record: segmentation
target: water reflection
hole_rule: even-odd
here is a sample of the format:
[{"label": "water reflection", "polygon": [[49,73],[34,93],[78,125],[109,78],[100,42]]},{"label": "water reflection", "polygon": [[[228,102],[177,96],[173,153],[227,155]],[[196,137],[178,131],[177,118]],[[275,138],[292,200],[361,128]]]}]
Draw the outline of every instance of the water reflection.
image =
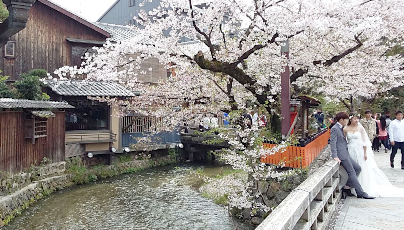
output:
[{"label": "water reflection", "polygon": [[[89,185],[82,186],[58,192],[49,197],[34,204],[20,216],[3,229],[139,229],[216,229],[220,230],[233,229],[254,229],[250,225],[241,223],[229,216],[226,209],[201,196],[195,188],[200,184],[200,179],[189,174],[188,169],[197,167],[195,166],[183,165],[179,167],[170,166],[153,169],[138,173],[105,180]],[[205,172],[212,174],[217,171],[219,167],[205,167]]]}]

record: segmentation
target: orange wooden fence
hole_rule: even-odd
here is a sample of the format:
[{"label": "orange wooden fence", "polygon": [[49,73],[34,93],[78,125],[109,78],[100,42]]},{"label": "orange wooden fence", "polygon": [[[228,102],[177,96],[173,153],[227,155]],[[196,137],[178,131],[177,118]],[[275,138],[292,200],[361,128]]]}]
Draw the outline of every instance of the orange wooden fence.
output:
[{"label": "orange wooden fence", "polygon": [[[315,139],[304,147],[292,146],[287,147],[284,152],[278,152],[272,155],[262,156],[261,158],[261,162],[270,164],[281,165],[285,167],[300,168],[307,168],[311,163],[328,144],[329,134],[330,136],[329,130],[328,130],[322,134]],[[276,145],[274,144],[263,143],[264,147],[270,148]]]}]

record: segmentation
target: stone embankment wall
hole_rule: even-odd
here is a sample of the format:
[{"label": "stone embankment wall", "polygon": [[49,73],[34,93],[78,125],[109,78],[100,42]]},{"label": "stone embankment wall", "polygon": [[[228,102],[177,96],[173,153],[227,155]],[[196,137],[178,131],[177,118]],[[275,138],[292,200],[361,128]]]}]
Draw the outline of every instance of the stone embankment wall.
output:
[{"label": "stone embankment wall", "polygon": [[74,171],[66,170],[66,162],[61,162],[45,165],[38,167],[32,167],[29,172],[2,178],[0,186],[1,193],[0,196],[0,227],[7,224],[16,216],[17,216],[32,203],[52,193],[52,192],[66,188],[76,184],[82,184],[91,181],[126,173],[130,173],[153,167],[177,163],[176,157],[170,155],[162,157],[145,160],[135,160],[121,163],[117,163],[113,165],[104,165],[97,168],[97,170],[91,169],[87,169],[87,174],[80,176],[85,176],[85,178],[92,178],[93,180],[74,181],[77,176]]},{"label": "stone embankment wall", "polygon": [[[26,208],[35,201],[47,195],[58,189],[62,189],[69,186],[73,185],[70,179],[70,174],[64,174],[66,162],[59,162],[56,163],[30,168],[29,172],[15,175],[11,175],[2,179],[0,189],[1,187],[2,196],[0,196],[0,227],[6,224],[16,216],[20,214],[22,210]],[[7,193],[10,195],[3,195]]]},{"label": "stone embankment wall", "polygon": [[[252,194],[254,194],[255,202],[258,203],[264,204],[272,209],[276,208],[289,194],[328,161],[331,159],[331,152],[328,145],[311,164],[307,169],[294,169],[291,174],[283,176],[279,178],[269,178],[266,180],[257,182],[252,190]],[[242,219],[249,221],[254,225],[260,224],[271,212],[266,213],[257,209],[252,208],[248,209],[239,210],[237,211],[242,211]]]}]

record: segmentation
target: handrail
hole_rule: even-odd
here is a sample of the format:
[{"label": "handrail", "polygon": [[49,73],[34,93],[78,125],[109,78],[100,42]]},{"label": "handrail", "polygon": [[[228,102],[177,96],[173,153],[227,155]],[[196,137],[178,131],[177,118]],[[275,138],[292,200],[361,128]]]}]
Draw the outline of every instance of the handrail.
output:
[{"label": "handrail", "polygon": [[339,166],[338,162],[334,160],[330,160],[309,177],[300,185],[289,194],[256,229],[257,230],[269,230],[304,229],[325,229],[340,198],[341,194],[339,188]]},{"label": "handrail", "polygon": [[105,141],[117,140],[116,139],[117,134],[111,133],[76,133],[72,134],[66,134],[66,142],[72,143],[70,142],[79,142],[98,141],[96,142]]}]

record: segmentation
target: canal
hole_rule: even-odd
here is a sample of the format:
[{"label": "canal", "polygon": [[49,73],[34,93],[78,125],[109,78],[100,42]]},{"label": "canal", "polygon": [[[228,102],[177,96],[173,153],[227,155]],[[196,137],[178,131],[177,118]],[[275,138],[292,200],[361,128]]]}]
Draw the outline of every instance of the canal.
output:
[{"label": "canal", "polygon": [[254,229],[251,225],[240,222],[233,217],[229,216],[226,208],[216,204],[212,201],[201,196],[198,189],[202,182],[195,174],[190,173],[190,170],[202,167],[206,174],[217,174],[221,167],[215,166],[200,166],[187,164],[187,165],[166,166],[147,170],[140,172],[102,180],[95,183],[79,186],[54,193],[50,196],[37,202],[31,206],[2,229],[59,229],[166,229],[205,229],[220,230],[233,229],[244,230]]}]

